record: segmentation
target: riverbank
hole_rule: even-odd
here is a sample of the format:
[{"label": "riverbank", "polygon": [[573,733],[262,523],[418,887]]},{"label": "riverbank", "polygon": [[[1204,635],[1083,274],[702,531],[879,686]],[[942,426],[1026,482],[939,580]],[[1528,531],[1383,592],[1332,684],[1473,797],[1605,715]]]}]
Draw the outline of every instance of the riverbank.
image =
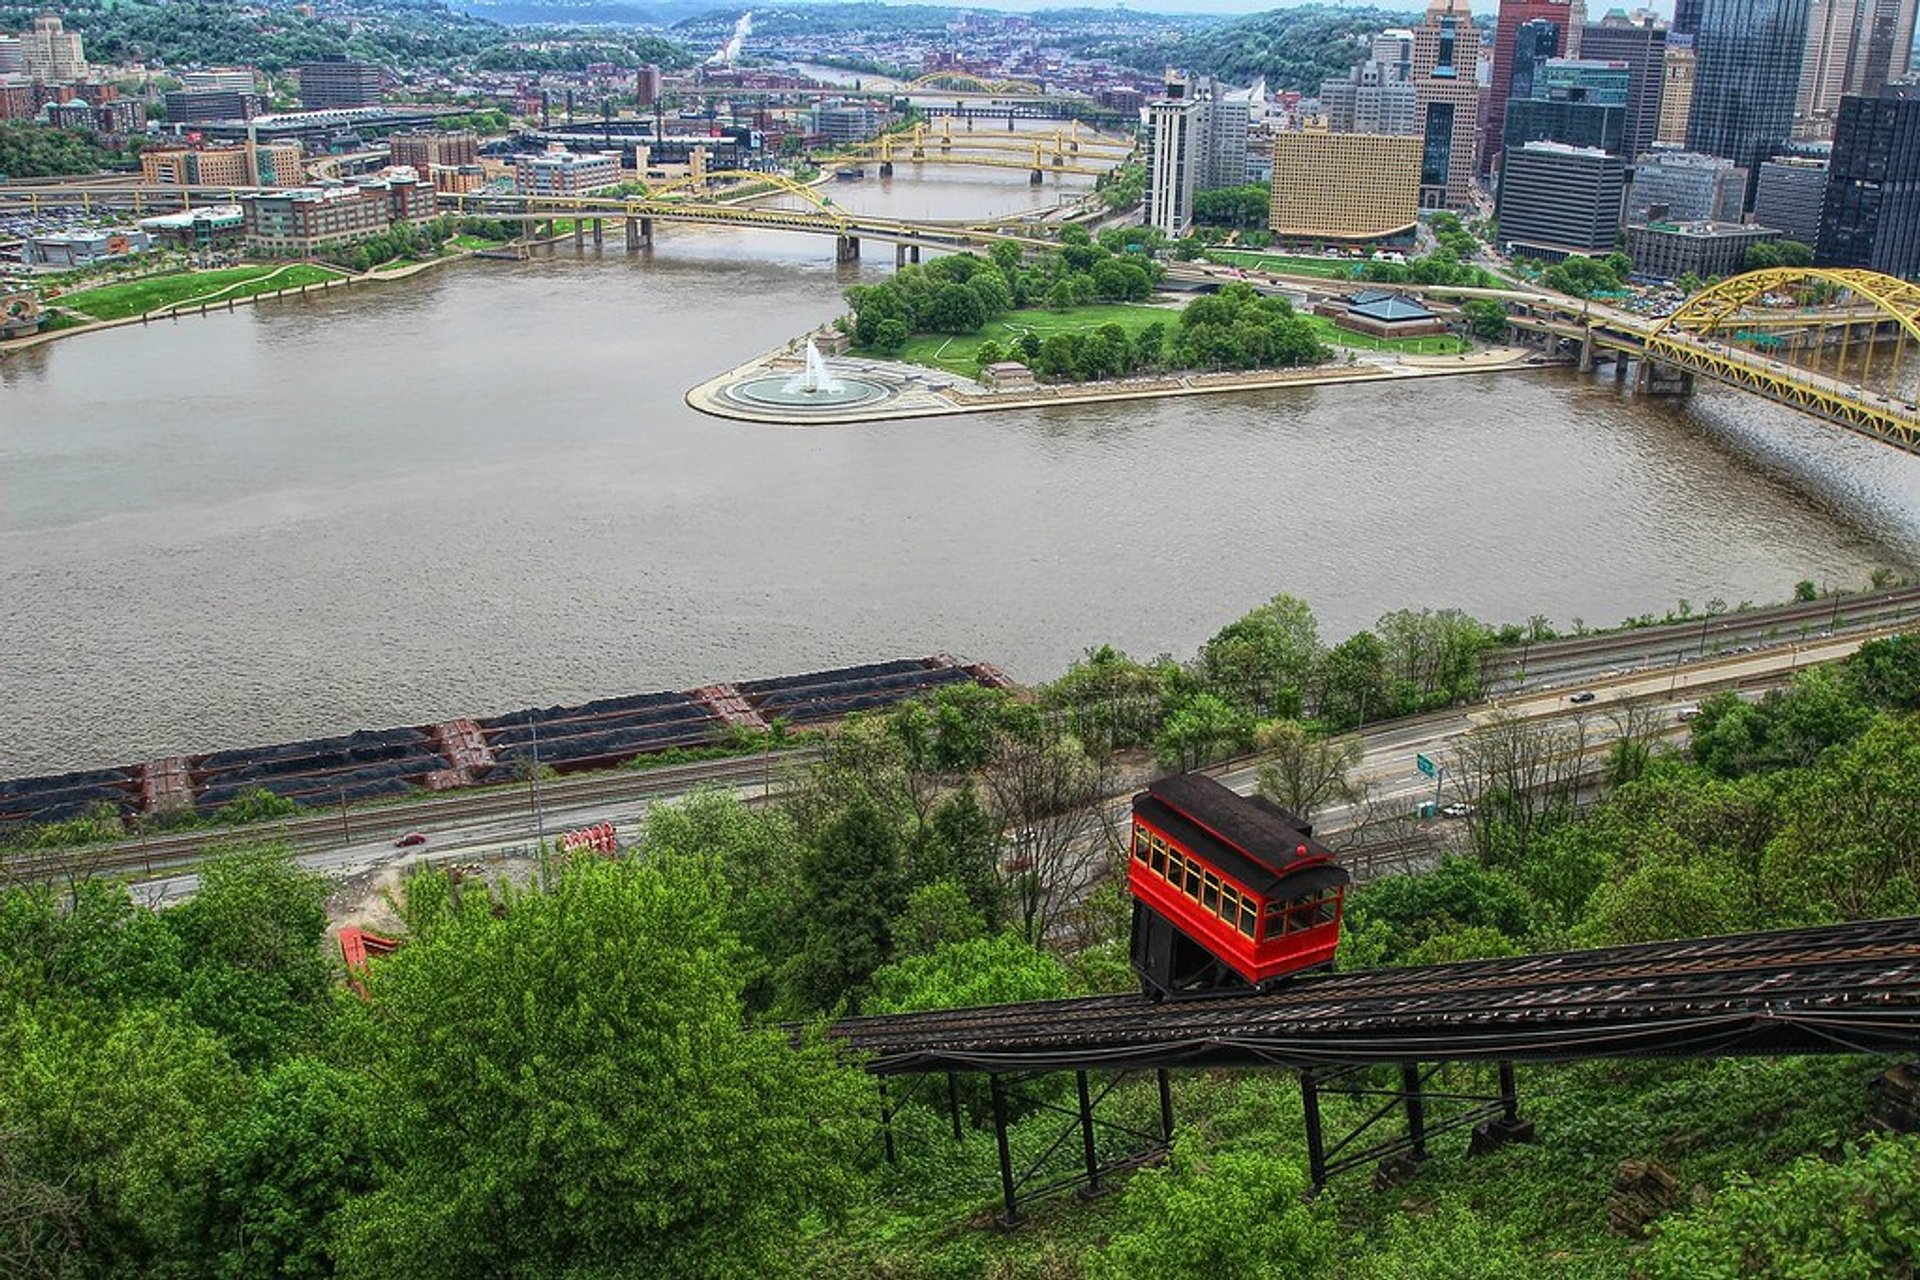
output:
[{"label": "riverbank", "polygon": [[[96,320],[0,342],[0,357],[50,342],[116,328],[231,311],[236,307],[269,300],[304,296],[362,284],[402,280],[441,265],[474,257],[478,250],[464,249],[444,256],[410,263],[404,266],[355,274],[328,267],[336,276],[276,290],[245,294],[230,294],[197,302],[164,303],[138,314]],[[283,269],[310,263],[277,264]],[[48,309],[59,310],[57,298]]]},{"label": "riverbank", "polygon": [[1304,368],[1183,374],[997,389],[958,375],[939,373],[922,366],[862,357],[830,359],[831,372],[878,384],[888,390],[887,398],[841,409],[817,409],[751,405],[728,396],[728,389],[742,382],[799,375],[804,369],[804,355],[793,344],[727,371],[690,389],[684,398],[689,407],[718,418],[791,426],[839,425],[995,411],[1327,385],[1512,372],[1556,366],[1526,348],[1503,347],[1453,356],[1372,355]]}]

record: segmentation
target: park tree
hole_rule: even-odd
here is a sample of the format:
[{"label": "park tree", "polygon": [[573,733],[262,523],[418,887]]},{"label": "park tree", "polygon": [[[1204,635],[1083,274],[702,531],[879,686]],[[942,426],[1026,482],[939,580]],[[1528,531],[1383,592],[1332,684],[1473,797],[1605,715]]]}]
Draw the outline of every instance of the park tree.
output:
[{"label": "park tree", "polygon": [[1870,706],[1903,712],[1920,711],[1920,637],[1905,634],[1867,641],[1844,663],[1845,678],[1857,698]]},{"label": "park tree", "polygon": [[1104,757],[1115,750],[1150,743],[1158,729],[1162,708],[1161,683],[1154,670],[1109,645],[1090,649],[1059,678],[1041,689],[1042,705],[1063,717],[1066,728],[1095,753]]},{"label": "park tree", "polygon": [[1508,313],[1505,304],[1497,299],[1470,299],[1462,304],[1461,311],[1478,337],[1489,342],[1499,342],[1506,338],[1509,327]]},{"label": "park tree", "polygon": [[744,1026],[735,942],[726,934],[718,902],[726,890],[696,866],[581,859],[544,892],[504,892],[493,904],[476,897],[374,970],[371,1003],[355,1029],[355,1045],[381,1083],[373,1102],[378,1189],[351,1202],[342,1221],[342,1272],[349,1276],[600,1275],[674,1278],[790,1274],[795,1241],[809,1217],[835,1217],[856,1190],[855,1157],[870,1132],[873,1087],[859,1072],[838,1066],[826,1045],[797,1046],[787,1033]]},{"label": "park tree", "polygon": [[869,345],[880,355],[897,355],[904,351],[910,337],[906,321],[894,318],[888,318],[877,322]]}]

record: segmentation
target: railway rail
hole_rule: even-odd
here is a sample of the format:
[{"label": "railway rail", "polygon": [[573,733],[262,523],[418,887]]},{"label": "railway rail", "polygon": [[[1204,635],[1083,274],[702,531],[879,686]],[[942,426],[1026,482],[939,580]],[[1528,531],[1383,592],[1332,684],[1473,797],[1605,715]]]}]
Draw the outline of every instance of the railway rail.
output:
[{"label": "railway rail", "polygon": [[[0,879],[10,875],[44,879],[69,875],[150,875],[191,869],[211,848],[238,839],[287,841],[298,853],[335,847],[358,832],[362,838],[386,838],[414,829],[533,812],[528,788],[517,785],[442,793],[435,797],[317,815],[241,828],[202,829],[71,852],[64,850],[14,853],[0,860]],[[739,786],[764,781],[796,764],[810,764],[821,756],[820,748],[799,748],[766,759],[756,755],[542,781],[539,802],[548,809],[649,799],[682,793],[702,785]]]},{"label": "railway rail", "polygon": [[1569,638],[1498,650],[1483,660],[1483,676],[1489,680],[1509,677],[1520,671],[1537,676],[1581,666],[1580,660],[1631,655],[1662,655],[1706,644],[1763,637],[1770,631],[1823,623],[1829,629],[1869,625],[1920,613],[1920,587],[1907,587],[1878,592],[1839,596],[1743,612],[1723,613],[1688,621],[1584,637]]},{"label": "railway rail", "polygon": [[1844,1052],[1911,1052],[1920,1048],[1920,917],[1412,968],[1310,976],[1263,994],[1153,1003],[1142,996],[1122,995],[843,1020],[828,1033],[877,1075],[1261,1065],[1309,1069],[1329,1066],[1480,1060],[1546,1062],[1621,1056],[1664,1057]]}]

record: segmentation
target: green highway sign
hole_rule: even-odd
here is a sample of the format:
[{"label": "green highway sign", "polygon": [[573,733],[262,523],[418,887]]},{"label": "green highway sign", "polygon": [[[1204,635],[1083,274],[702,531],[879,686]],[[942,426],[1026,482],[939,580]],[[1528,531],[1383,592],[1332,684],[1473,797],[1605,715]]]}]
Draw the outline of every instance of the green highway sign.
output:
[{"label": "green highway sign", "polygon": [[1428,777],[1437,777],[1438,769],[1434,761],[1423,754],[1416,754],[1416,762],[1419,772]]}]

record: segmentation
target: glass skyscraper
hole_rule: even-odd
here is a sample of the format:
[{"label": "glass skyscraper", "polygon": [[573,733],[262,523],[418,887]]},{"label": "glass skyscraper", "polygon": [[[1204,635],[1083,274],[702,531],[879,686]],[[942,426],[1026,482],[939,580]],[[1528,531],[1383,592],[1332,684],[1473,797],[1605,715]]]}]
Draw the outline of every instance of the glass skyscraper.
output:
[{"label": "glass skyscraper", "polygon": [[1790,138],[1810,16],[1810,0],[1703,0],[1696,50],[1697,65],[1687,133],[1688,149],[1730,159],[1752,173]]}]

